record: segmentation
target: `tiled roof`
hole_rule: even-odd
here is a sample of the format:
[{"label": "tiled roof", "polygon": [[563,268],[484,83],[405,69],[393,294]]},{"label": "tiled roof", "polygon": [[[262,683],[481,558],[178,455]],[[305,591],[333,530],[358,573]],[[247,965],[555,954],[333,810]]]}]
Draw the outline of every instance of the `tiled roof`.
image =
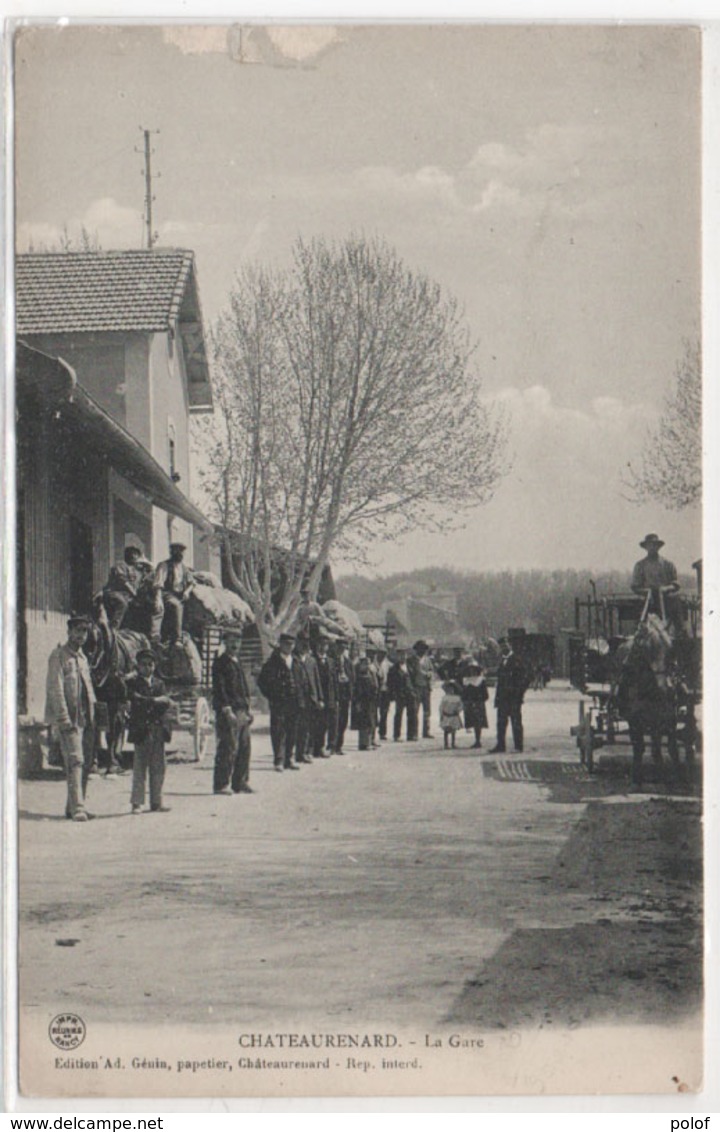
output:
[{"label": "tiled roof", "polygon": [[18,255],[16,262],[16,309],[17,333],[25,335],[32,334],[101,331],[160,331],[168,329],[179,316],[189,278],[193,275],[193,252],[180,249],[154,249],[99,252],[61,253],[34,253]]}]

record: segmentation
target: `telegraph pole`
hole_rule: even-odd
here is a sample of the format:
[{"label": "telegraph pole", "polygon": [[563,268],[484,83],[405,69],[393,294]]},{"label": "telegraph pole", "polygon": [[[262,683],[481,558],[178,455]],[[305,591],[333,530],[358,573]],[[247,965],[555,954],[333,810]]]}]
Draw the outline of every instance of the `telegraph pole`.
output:
[{"label": "telegraph pole", "polygon": [[152,249],[157,238],[157,234],[153,227],[153,203],[155,199],[152,190],[152,173],[151,158],[152,152],[150,139],[151,133],[159,134],[159,130],[152,131],[141,126],[140,128],[144,136],[144,146],[143,151],[144,159],[145,199],[145,205],[144,216],[147,248]]}]

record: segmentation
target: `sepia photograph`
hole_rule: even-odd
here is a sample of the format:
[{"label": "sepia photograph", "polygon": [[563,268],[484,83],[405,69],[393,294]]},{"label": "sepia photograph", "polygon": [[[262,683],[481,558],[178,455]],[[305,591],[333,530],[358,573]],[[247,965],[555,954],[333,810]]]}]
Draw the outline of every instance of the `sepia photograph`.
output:
[{"label": "sepia photograph", "polygon": [[13,900],[17,908],[17,1085],[20,1098],[168,1098],[683,1095],[702,1091],[705,1005],[703,864],[702,27],[688,23],[29,23],[12,28],[14,207],[14,475],[16,747],[6,761],[16,787]]}]

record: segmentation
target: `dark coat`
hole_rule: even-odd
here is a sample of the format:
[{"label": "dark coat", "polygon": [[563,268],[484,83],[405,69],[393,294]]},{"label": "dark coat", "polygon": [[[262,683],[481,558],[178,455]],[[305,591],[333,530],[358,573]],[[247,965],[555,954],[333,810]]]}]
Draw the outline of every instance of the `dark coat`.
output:
[{"label": "dark coat", "polygon": [[298,706],[301,711],[306,712],[310,711],[312,704],[312,697],[310,677],[310,673],[306,664],[303,658],[295,653],[293,672],[295,676],[298,698]]},{"label": "dark coat", "polygon": [[338,700],[338,688],[337,671],[334,660],[327,655],[323,658],[317,657],[316,660],[322,691],[322,697],[326,709],[333,709],[337,706]]},{"label": "dark coat", "polygon": [[235,660],[227,653],[223,653],[216,657],[212,667],[213,706],[216,713],[229,706],[235,711],[248,711],[250,698],[248,685],[243,668],[239,660]]},{"label": "dark coat", "polygon": [[529,685],[529,679],[527,671],[521,660],[512,652],[508,657],[503,658],[498,669],[495,697],[495,707],[508,708],[522,703],[524,695]]},{"label": "dark coat", "polygon": [[488,718],[485,704],[489,697],[488,689],[484,680],[479,686],[463,684],[461,690],[465,724],[465,728],[488,728]]},{"label": "dark coat", "polygon": [[355,671],[353,663],[348,656],[341,656],[336,660],[336,664],[338,684],[338,694],[339,700],[349,702],[352,700],[355,677]]},{"label": "dark coat", "polygon": [[300,660],[307,672],[308,677],[311,707],[319,707],[321,702],[324,702],[323,691],[317,661],[315,657],[312,653],[308,653]]},{"label": "dark coat", "polygon": [[388,691],[390,698],[398,703],[406,703],[412,700],[417,700],[417,694],[410,670],[408,665],[408,671],[403,672],[398,663],[394,663],[390,669],[388,675]]},{"label": "dark coat", "polygon": [[351,712],[351,730],[370,730],[374,727],[376,722],[378,691],[377,677],[371,671],[363,673],[356,673],[354,685]]},{"label": "dark coat", "polygon": [[299,664],[297,657],[293,657],[293,666],[289,668],[279,650],[275,650],[263,666],[257,681],[259,689],[269,702],[271,707],[298,705],[299,701],[298,682],[296,668]]},{"label": "dark coat", "polygon": [[[168,709],[168,704],[164,683],[155,677],[151,683],[138,673],[132,673],[125,682],[130,703],[128,738],[130,742],[137,743],[146,740],[153,725],[161,722]],[[169,740],[170,736],[166,728],[165,740]]]}]

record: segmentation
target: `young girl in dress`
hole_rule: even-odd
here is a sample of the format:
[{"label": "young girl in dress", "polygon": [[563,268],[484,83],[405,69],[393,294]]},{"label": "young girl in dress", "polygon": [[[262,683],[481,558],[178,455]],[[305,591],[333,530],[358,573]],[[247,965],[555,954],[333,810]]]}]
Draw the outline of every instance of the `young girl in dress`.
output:
[{"label": "young girl in dress", "polygon": [[463,701],[456,684],[452,680],[443,684],[443,690],[444,694],[439,706],[439,720],[444,736],[444,745],[445,749],[456,747],[456,733],[462,725]]}]

